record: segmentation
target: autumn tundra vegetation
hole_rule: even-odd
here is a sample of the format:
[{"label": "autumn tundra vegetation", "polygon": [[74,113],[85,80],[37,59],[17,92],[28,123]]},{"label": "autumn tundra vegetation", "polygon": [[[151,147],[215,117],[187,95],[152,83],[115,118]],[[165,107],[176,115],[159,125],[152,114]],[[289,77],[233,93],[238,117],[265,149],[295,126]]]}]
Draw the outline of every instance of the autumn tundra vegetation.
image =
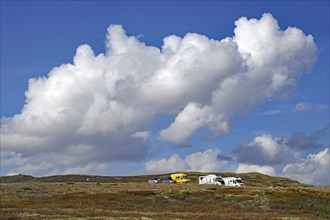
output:
[{"label": "autumn tundra vegetation", "polygon": [[234,176],[244,181],[244,187],[234,187],[219,185],[199,184],[199,176],[208,176],[208,173],[187,172],[191,182],[179,184],[173,184],[163,183],[151,184],[147,181],[153,177],[161,179],[172,174],[133,176],[102,176],[80,175],[64,175],[40,177],[38,178],[26,175],[6,176],[0,177],[1,187],[0,219],[188,219],[192,220],[197,219],[330,219],[330,186],[314,186],[302,184],[296,181],[286,178],[268,176],[258,173],[235,174],[231,173],[214,173],[224,178]]}]

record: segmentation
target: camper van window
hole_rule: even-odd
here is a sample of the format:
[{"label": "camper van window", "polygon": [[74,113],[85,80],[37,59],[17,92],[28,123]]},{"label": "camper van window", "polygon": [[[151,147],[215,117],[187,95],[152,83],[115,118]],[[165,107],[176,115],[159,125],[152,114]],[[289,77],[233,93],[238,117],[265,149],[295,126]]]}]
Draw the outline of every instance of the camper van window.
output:
[{"label": "camper van window", "polygon": [[236,180],[238,183],[242,183],[242,181],[238,179]]}]

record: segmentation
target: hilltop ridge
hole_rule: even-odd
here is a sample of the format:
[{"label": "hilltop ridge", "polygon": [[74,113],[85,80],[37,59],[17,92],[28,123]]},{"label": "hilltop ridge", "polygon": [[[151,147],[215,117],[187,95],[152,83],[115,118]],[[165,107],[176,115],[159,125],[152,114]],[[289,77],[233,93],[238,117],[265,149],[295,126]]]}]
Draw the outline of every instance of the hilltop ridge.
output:
[{"label": "hilltop ridge", "polygon": [[[169,172],[164,174],[150,174],[146,175],[126,176],[107,176],[74,174],[60,175],[56,175],[40,177],[35,177],[28,175],[22,175],[22,174],[11,176],[0,176],[0,183],[28,182],[86,182],[113,183],[121,183],[134,182],[141,183],[146,182],[149,178],[154,177],[158,177],[162,178],[171,174]],[[225,177],[233,176],[242,178],[245,185],[253,187],[278,186],[284,187],[301,186],[307,186],[306,184],[302,184],[297,181],[288,178],[271,176],[255,172],[248,173],[210,172],[185,172],[191,179],[193,183],[198,183],[198,176],[213,174]]]}]

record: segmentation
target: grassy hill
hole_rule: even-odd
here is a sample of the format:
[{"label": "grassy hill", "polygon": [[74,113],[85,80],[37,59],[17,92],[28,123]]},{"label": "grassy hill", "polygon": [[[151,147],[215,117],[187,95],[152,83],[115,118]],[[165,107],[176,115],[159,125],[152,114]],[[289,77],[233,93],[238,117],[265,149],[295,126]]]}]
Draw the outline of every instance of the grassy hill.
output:
[{"label": "grassy hill", "polygon": [[29,175],[25,175],[19,174],[18,175],[8,176],[0,176],[0,183],[7,183],[22,182],[31,181],[37,178],[34,177]]},{"label": "grassy hill", "polygon": [[187,172],[193,182],[186,184],[148,184],[147,180],[151,177],[163,177],[169,174],[134,176],[117,176],[65,175],[50,176],[38,178],[29,176],[22,176],[0,177],[1,184],[0,191],[1,195],[0,212],[0,219],[187,219],[191,220],[199,219],[330,219],[330,187],[315,187],[301,184],[290,179],[269,176],[257,173],[236,174],[232,173],[214,173],[224,177],[231,176],[242,177],[246,187],[228,187],[212,185],[198,185],[197,180],[198,176],[209,173]]},{"label": "grassy hill", "polygon": [[[3,176],[0,177],[0,182],[3,183],[26,182],[72,182],[70,183],[79,182],[87,182],[87,179],[89,182],[110,183],[126,183],[130,182],[143,183],[147,182],[148,179],[152,177],[157,177],[162,178],[171,174],[169,173],[167,174],[144,175],[136,176],[104,176],[82,175],[73,174],[67,175],[58,175],[42,177],[39,178],[25,175]],[[270,176],[258,173],[245,173],[241,174],[231,173],[213,173],[191,172],[185,172],[189,176],[193,183],[198,183],[198,176],[210,174],[215,174],[219,176],[226,177],[240,177],[243,179],[245,186],[258,187],[271,186],[275,187],[278,186],[287,187],[302,186],[305,184],[301,184],[297,181],[287,178]]]}]

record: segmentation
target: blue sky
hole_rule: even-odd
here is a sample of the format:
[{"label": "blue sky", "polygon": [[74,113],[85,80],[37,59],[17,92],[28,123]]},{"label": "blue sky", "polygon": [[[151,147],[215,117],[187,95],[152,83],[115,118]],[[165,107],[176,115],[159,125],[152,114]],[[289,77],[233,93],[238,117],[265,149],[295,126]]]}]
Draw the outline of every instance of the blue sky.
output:
[{"label": "blue sky", "polygon": [[[328,168],[329,162],[329,1],[172,1],[168,2],[136,1],[113,2],[109,1],[1,1],[1,144],[2,158],[1,175],[24,173],[40,176],[62,173],[85,173],[109,175],[121,175],[170,172],[180,170],[249,172],[254,171],[297,179],[303,182],[315,184],[329,184]],[[88,44],[94,52],[95,57],[102,53],[105,57],[97,61],[91,58],[88,48],[79,46]],[[247,77],[260,73],[263,77],[242,83],[241,75]],[[196,58],[193,50],[178,49],[190,46],[203,47]],[[105,83],[94,77],[98,68],[106,73],[102,76]],[[322,167],[307,178],[303,173],[303,169],[314,170]],[[294,34],[280,38],[289,26]],[[170,52],[166,53],[164,40],[167,36]],[[78,77],[91,74],[89,80]],[[76,93],[68,88],[76,88],[82,93]],[[227,37],[234,41],[221,43]],[[251,53],[252,59],[245,57],[245,53]],[[313,180],[322,177],[321,183]],[[205,67],[200,62],[209,62]],[[205,73],[202,79],[196,76]],[[108,28],[112,24],[122,25]],[[179,47],[172,48],[178,41]],[[68,64],[79,68],[74,70]],[[312,44],[308,36],[313,36]],[[252,159],[251,152],[257,155]],[[42,169],[36,165],[44,164]],[[123,49],[125,55],[119,55]],[[228,80],[234,84],[227,85]],[[175,62],[183,62],[176,66]],[[56,158],[53,162],[49,157]]]}]

